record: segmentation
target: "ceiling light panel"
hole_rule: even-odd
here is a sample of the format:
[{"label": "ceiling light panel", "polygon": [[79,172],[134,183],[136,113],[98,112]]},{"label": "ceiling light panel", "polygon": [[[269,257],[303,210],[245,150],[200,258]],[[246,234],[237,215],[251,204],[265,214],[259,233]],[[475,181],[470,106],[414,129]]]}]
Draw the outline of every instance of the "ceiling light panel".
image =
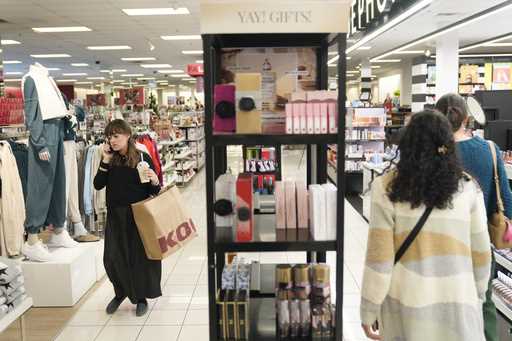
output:
[{"label": "ceiling light panel", "polygon": [[66,76],[87,76],[87,73],[64,73],[61,75]]},{"label": "ceiling light panel", "polygon": [[121,60],[126,61],[154,61],[157,59],[154,57],[123,57],[125,58],[121,58]]},{"label": "ceiling light panel", "polygon": [[0,40],[0,45],[17,45],[21,44],[21,42],[14,40]]},{"label": "ceiling light panel", "polygon": [[362,46],[357,49],[359,50],[369,50],[373,47],[369,46]]},{"label": "ceiling light panel", "polygon": [[68,54],[32,54],[34,55],[29,55],[33,58],[69,58],[72,56]]},{"label": "ceiling light panel", "polygon": [[201,36],[199,35],[170,35],[166,36],[161,36],[161,39],[169,41],[188,40],[201,40]]},{"label": "ceiling light panel", "polygon": [[59,82],[75,82],[78,80],[74,79],[62,79],[58,80],[55,81]]},{"label": "ceiling light panel", "polygon": [[85,63],[72,63],[71,66],[78,67],[86,67],[90,65],[86,63]]},{"label": "ceiling light panel", "polygon": [[87,49],[90,50],[129,50],[133,49],[129,46],[127,45],[116,45],[108,46],[110,45],[106,45],[104,46],[88,46]]},{"label": "ceiling light panel", "polygon": [[46,27],[32,28],[33,31],[40,33],[50,33],[69,32],[82,32],[93,31],[89,28],[84,26],[72,26],[70,27]]},{"label": "ceiling light panel", "polygon": [[187,76],[189,75],[183,74],[172,74],[171,77],[176,78],[182,78]]},{"label": "ceiling light panel", "polygon": [[136,79],[141,81],[144,80],[155,80],[155,77],[140,77],[142,78],[138,78]]},{"label": "ceiling light panel", "polygon": [[105,77],[87,77],[88,80],[105,80]]},{"label": "ceiling light panel", "polygon": [[425,52],[422,50],[411,50],[407,51],[399,51],[394,54],[405,54],[403,55],[412,54],[422,54]]},{"label": "ceiling light panel", "polygon": [[92,82],[87,81],[83,81],[81,82],[77,82],[74,84],[83,85],[89,85],[94,83]]},{"label": "ceiling light panel", "polygon": [[188,55],[199,55],[203,54],[203,51],[201,50],[186,50],[182,51],[183,54]]},{"label": "ceiling light panel", "polygon": [[17,60],[7,60],[3,61],[3,64],[22,64],[22,62]]},{"label": "ceiling light panel", "polygon": [[121,77],[142,77],[145,75],[143,74],[122,74]]},{"label": "ceiling light panel", "polygon": [[124,13],[130,16],[145,16],[168,15],[186,15],[190,14],[189,10],[183,6],[179,8],[148,8],[126,9],[121,9]]},{"label": "ceiling light panel", "polygon": [[382,59],[378,60],[372,62],[374,63],[397,63],[401,62],[401,59]]},{"label": "ceiling light panel", "polygon": [[141,64],[140,66],[144,68],[172,68],[172,65],[168,64]]}]

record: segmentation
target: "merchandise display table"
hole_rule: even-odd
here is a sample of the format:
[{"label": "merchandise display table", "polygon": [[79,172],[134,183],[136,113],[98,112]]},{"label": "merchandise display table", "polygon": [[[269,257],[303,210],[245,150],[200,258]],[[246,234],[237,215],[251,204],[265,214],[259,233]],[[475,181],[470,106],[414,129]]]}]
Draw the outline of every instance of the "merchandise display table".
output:
[{"label": "merchandise display table", "polygon": [[33,302],[32,298],[28,297],[17,307],[11,312],[10,311],[7,315],[0,319],[0,334],[5,330],[14,322],[19,318],[28,310],[32,307],[33,303]]},{"label": "merchandise display table", "polygon": [[84,243],[75,248],[69,249],[64,248],[50,249],[51,253],[61,260],[52,262],[42,263],[27,261],[21,263],[25,280],[25,286],[28,294],[33,300],[35,307],[53,307],[57,306],[66,307],[72,306],[98,281],[98,270],[104,271],[103,267],[98,267],[98,259],[102,259],[103,242],[96,243]]}]

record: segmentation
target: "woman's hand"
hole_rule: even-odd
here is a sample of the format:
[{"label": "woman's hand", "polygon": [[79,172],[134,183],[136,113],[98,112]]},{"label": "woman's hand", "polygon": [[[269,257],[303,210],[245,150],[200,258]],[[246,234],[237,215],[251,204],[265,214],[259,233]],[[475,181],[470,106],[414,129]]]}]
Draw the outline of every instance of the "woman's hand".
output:
[{"label": "woman's hand", "polygon": [[103,143],[102,146],[102,161],[106,163],[109,163],[111,160],[113,155],[112,150],[109,144],[107,143]]},{"label": "woman's hand", "polygon": [[150,180],[152,185],[157,186],[159,185],[159,181],[158,177],[154,171],[152,169],[148,168],[146,171],[146,175]]},{"label": "woman's hand", "polygon": [[367,337],[372,340],[382,340],[381,336],[378,333],[378,325],[376,322],[373,326],[365,325],[363,323],[362,327]]}]

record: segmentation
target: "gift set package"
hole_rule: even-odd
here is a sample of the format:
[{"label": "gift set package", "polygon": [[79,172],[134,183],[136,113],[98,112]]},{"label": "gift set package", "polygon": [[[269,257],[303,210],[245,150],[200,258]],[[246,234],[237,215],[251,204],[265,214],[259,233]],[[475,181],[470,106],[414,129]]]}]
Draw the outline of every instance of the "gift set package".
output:
[{"label": "gift set package", "polygon": [[330,284],[330,268],[324,264],[301,264],[293,266],[286,264],[276,266],[276,301],[277,335],[279,339],[294,339],[311,337],[316,340],[329,339],[335,335],[335,314],[334,307],[331,303]]},{"label": "gift set package", "polygon": [[225,266],[222,272],[221,287],[218,291],[216,299],[217,308],[218,326],[219,338],[225,340],[248,340],[249,336],[249,298],[252,268],[250,264],[246,263],[243,259],[239,260],[236,256],[232,263]]},{"label": "gift set package", "polygon": [[310,220],[310,229],[311,235],[314,240],[336,240],[337,192],[337,187],[330,183],[321,185],[315,184],[309,186],[309,198]]},{"label": "gift set package", "polygon": [[309,92],[297,93],[292,94],[292,98],[291,102],[286,104],[286,134],[333,134],[338,132],[338,119],[337,96],[337,92],[333,91],[307,91]]}]

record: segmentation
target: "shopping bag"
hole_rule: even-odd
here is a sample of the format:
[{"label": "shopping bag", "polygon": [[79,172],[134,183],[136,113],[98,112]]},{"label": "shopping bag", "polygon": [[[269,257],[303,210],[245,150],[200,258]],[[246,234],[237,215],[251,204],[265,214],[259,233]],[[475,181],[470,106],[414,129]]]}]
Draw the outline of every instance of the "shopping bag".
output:
[{"label": "shopping bag", "polygon": [[183,204],[183,200],[177,187],[171,187],[161,191],[157,196],[149,198],[143,201],[132,204],[132,209],[135,221],[147,255],[148,259],[157,260],[161,260],[174,253],[192,240],[197,237],[197,231],[190,215]]}]

